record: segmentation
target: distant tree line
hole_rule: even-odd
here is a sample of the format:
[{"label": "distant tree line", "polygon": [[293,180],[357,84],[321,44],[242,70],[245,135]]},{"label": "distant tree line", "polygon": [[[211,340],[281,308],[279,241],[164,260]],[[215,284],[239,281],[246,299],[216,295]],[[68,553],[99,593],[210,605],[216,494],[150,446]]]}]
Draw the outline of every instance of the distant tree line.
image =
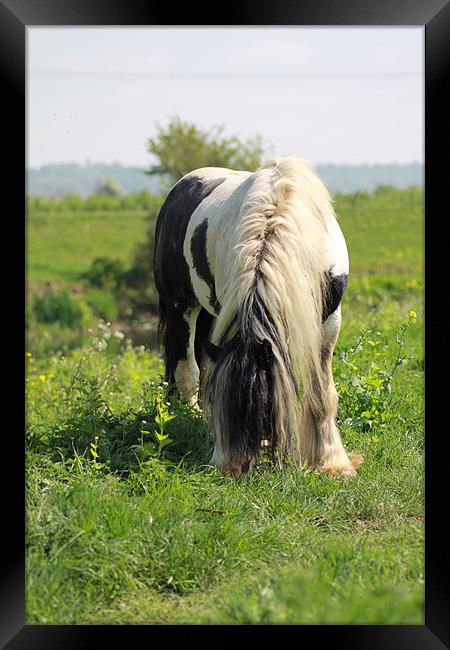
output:
[{"label": "distant tree line", "polygon": [[[245,140],[236,135],[226,136],[223,124],[206,129],[175,116],[170,119],[166,125],[156,124],[154,134],[147,140],[147,150],[154,161],[147,169],[125,166],[118,163],[108,164],[87,162],[84,166],[74,163],[49,164],[36,169],[29,169],[27,173],[27,195],[59,198],[69,195],[77,195],[84,198],[94,194],[113,196],[135,194],[144,190],[153,194],[164,194],[170,185],[186,173],[196,168],[206,166],[220,166],[238,169],[254,170],[274,151],[258,134]],[[351,165],[317,164],[316,168],[321,178],[332,192],[374,191],[378,185],[391,185],[400,189],[413,185],[423,185],[423,165],[417,162],[408,164],[375,164]],[[297,154],[302,158],[302,151]]]}]

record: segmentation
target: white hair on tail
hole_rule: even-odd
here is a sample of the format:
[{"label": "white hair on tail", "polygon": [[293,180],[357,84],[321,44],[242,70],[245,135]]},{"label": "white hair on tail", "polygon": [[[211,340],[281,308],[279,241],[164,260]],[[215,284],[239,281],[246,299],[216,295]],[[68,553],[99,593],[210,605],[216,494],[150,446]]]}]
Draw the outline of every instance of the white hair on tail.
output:
[{"label": "white hair on tail", "polygon": [[[282,455],[289,448],[297,458],[298,448],[300,413],[299,390],[313,398],[317,391],[308,391],[311,382],[321,382],[321,351],[325,236],[327,221],[335,219],[330,195],[316,173],[307,162],[294,158],[273,158],[256,172],[252,188],[241,208],[235,259],[220,313],[215,323],[212,335],[213,342],[221,345],[232,338],[238,331],[244,332],[250,329],[259,341],[270,340],[275,361],[274,382],[274,406],[277,428],[277,448]],[[273,327],[265,327],[261,320],[255,319],[252,310],[256,295],[270,317]],[[218,400],[227,388],[225,363],[222,375],[216,377],[215,395]],[[216,403],[218,419],[222,420],[220,405]]]}]

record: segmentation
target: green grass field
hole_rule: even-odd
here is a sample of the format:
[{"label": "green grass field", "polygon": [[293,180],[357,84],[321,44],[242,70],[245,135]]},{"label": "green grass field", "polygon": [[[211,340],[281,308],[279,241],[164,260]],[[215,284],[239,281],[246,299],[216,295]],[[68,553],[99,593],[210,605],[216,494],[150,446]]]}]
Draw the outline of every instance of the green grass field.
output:
[{"label": "green grass field", "polygon": [[116,258],[122,261],[128,261],[133,247],[145,238],[146,226],[146,214],[143,210],[131,212],[101,212],[29,213],[27,224],[27,277],[30,282],[35,283],[51,281],[63,284],[73,282],[79,279],[80,274],[87,270],[95,257],[106,256]]},{"label": "green grass field", "polygon": [[[27,623],[45,624],[132,623],[261,623],[424,624],[423,367],[423,229],[422,192],[412,189],[402,191],[386,190],[370,195],[337,196],[336,209],[350,250],[351,276],[343,307],[343,326],[334,358],[334,376],[340,397],[339,424],[348,451],[363,453],[365,460],[356,478],[345,482],[288,465],[279,472],[264,455],[252,475],[236,482],[207,467],[212,445],[201,416],[177,399],[166,405],[158,352],[134,348],[102,324],[91,333],[87,343],[70,353],[27,357]],[[146,225],[143,213],[77,214],[31,214],[28,221],[28,279],[34,283],[48,281],[74,282],[96,256],[107,255],[127,261],[135,244],[145,236]]]}]

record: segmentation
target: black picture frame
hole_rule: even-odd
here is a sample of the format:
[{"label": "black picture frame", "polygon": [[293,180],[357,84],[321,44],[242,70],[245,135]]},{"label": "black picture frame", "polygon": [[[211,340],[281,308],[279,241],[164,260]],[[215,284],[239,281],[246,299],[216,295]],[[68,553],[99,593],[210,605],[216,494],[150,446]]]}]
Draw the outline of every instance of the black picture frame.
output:
[{"label": "black picture frame", "polygon": [[[218,12],[212,17],[208,8],[190,3],[171,5],[137,0],[0,0],[0,73],[3,83],[4,135],[11,135],[11,146],[2,155],[7,164],[7,192],[12,204],[3,221],[4,244],[13,254],[14,279],[5,289],[5,299],[8,309],[8,351],[12,356],[11,366],[18,374],[18,382],[7,381],[5,399],[7,404],[16,404],[14,422],[3,437],[2,478],[6,477],[6,467],[14,469],[4,482],[2,494],[2,555],[0,589],[0,645],[11,650],[23,648],[28,650],[107,647],[109,637],[115,645],[160,642],[169,637],[172,642],[195,643],[203,630],[198,626],[38,626],[25,624],[24,445],[19,429],[20,414],[24,412],[23,384],[24,318],[23,289],[25,285],[25,115],[25,28],[40,25],[81,25],[234,26],[238,25],[379,26],[423,26],[425,30],[425,232],[426,340],[425,344],[426,376],[426,500],[425,625],[361,626],[264,626],[263,635],[278,641],[285,633],[294,634],[295,643],[359,650],[441,649],[450,647],[449,556],[445,527],[448,510],[445,482],[449,458],[443,449],[448,433],[442,408],[448,402],[445,377],[437,371],[443,362],[445,334],[441,331],[443,310],[447,303],[439,287],[439,280],[446,277],[442,262],[446,260],[447,238],[436,232],[448,204],[448,158],[445,119],[449,115],[446,88],[449,67],[450,5],[444,0],[302,0],[261,0],[217,5]],[[222,626],[218,637],[222,643],[254,634],[254,626]],[[11,328],[9,316],[17,317],[17,328]],[[214,630],[209,642],[217,643]]]}]

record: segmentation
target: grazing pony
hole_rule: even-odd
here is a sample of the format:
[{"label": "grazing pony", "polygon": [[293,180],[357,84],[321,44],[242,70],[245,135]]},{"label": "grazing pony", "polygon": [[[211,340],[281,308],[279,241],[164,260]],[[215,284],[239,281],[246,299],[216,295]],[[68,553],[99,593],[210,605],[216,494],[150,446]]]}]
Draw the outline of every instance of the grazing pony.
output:
[{"label": "grazing pony", "polygon": [[349,457],[343,446],[335,421],[338,401],[332,375],[332,356],[341,324],[341,302],[348,281],[348,255],[345,241],[334,214],[329,194],[313,169],[304,161],[288,157],[272,159],[254,173],[211,167],[194,170],[180,179],[170,191],[158,215],[155,237],[154,275],[160,303],[160,331],[163,339],[166,381],[177,386],[181,394],[192,403],[197,403],[199,384],[215,447],[211,462],[224,473],[237,477],[248,469],[262,446],[270,446],[280,460],[288,453],[300,462],[335,476],[353,476],[362,461],[360,456]]}]

